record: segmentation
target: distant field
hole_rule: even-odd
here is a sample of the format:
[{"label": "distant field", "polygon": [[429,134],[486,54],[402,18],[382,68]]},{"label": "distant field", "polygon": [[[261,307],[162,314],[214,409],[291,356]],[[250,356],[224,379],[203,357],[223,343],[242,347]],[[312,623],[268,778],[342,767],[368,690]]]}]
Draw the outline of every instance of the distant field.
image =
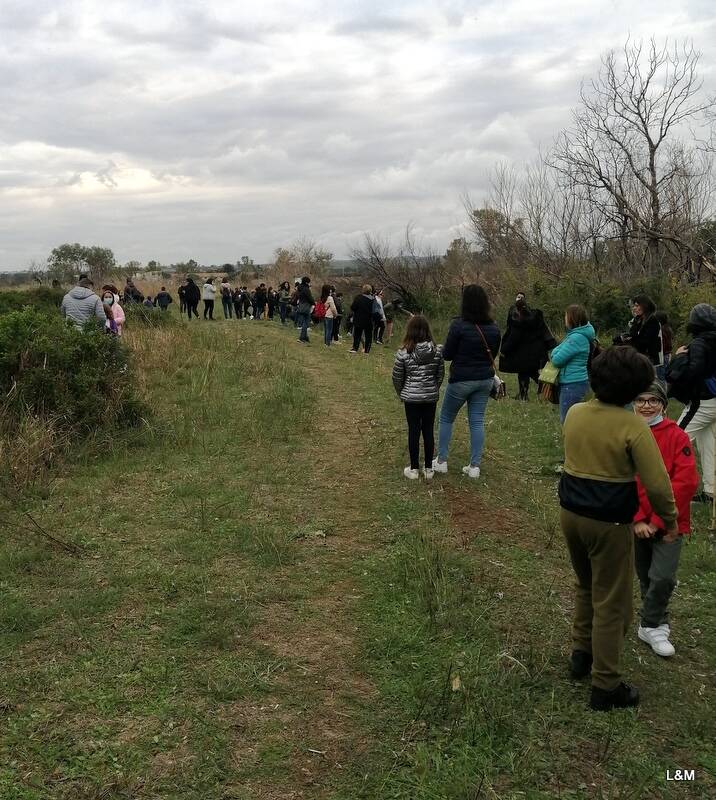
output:
[{"label": "distant field", "polygon": [[[47,486],[30,494],[5,515],[0,555],[0,659],[0,797],[4,800],[169,800],[289,800],[296,798],[399,800],[713,798],[716,794],[716,631],[716,555],[707,512],[699,506],[673,601],[675,659],[661,661],[631,633],[626,644],[626,674],[643,692],[639,710],[598,716],[587,710],[588,686],[566,679],[572,576],[558,527],[555,467],[561,456],[557,409],[539,403],[491,402],[487,422],[487,452],[482,479],[474,483],[458,473],[468,454],[465,419],[456,424],[449,474],[430,483],[405,481],[404,416],[390,383],[393,348],[378,348],[369,356],[348,357],[346,344],[327,350],[315,334],[311,347],[298,346],[293,330],[268,322],[197,323],[127,331],[145,398],[156,412],[144,431],[99,450],[89,445]],[[77,556],[53,547],[34,532],[30,518],[54,537],[81,547]],[[667,782],[676,769],[695,769],[694,782]]]}]

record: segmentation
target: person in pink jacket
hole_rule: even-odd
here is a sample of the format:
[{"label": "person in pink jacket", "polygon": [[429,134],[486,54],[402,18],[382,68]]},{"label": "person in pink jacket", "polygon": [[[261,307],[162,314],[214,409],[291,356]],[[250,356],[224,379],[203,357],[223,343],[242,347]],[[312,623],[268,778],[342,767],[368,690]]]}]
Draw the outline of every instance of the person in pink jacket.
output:
[{"label": "person in pink jacket", "polygon": [[102,297],[102,301],[107,319],[106,327],[109,332],[121,337],[123,327],[126,317],[124,312],[114,292],[109,287],[103,290]]}]

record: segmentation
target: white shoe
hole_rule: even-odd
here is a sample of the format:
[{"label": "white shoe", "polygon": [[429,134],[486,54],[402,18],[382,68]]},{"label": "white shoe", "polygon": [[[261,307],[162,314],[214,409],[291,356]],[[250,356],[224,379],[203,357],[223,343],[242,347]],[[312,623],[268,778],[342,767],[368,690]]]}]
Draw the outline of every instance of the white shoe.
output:
[{"label": "white shoe", "polygon": [[403,472],[405,477],[411,480],[415,480],[419,478],[419,469],[413,469],[409,467],[406,467]]},{"label": "white shoe", "polygon": [[427,468],[423,470],[423,474],[426,480],[432,480],[434,476],[434,469],[427,469]]},{"label": "white shoe", "polygon": [[653,628],[645,627],[640,625],[638,629],[638,638],[650,645],[653,651],[658,655],[664,657],[669,657],[675,655],[675,649],[669,640],[669,631],[662,627]]},{"label": "white shoe", "polygon": [[475,479],[479,478],[480,474],[480,467],[477,467],[469,465],[462,468],[462,472],[470,477],[470,478]]},{"label": "white shoe", "polygon": [[443,462],[440,462],[435,458],[432,463],[432,470],[435,472],[444,473],[448,473],[448,468],[447,461]]}]

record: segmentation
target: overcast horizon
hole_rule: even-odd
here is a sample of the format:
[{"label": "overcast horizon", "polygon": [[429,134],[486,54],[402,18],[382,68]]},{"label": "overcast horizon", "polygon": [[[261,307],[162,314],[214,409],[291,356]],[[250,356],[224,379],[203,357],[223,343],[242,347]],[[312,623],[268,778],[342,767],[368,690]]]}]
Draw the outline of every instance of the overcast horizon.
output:
[{"label": "overcast horizon", "polygon": [[716,85],[711,44],[716,31],[714,3],[695,0],[642,4],[601,1],[581,5],[555,0],[491,2],[268,2],[259,6],[221,2],[159,2],[149,8],[138,2],[26,2],[0,0],[0,97],[4,111],[0,125],[0,270],[26,268],[33,260],[44,261],[54,246],[73,241],[110,247],[119,261],[226,263],[247,255],[259,262],[269,261],[275,248],[307,236],[343,259],[364,230],[396,238],[409,222],[422,242],[441,252],[464,226],[461,198],[467,191],[478,204],[484,199],[489,170],[498,160],[529,161],[568,123],[582,80],[597,73],[601,53],[622,46],[626,38],[691,39],[701,52],[700,74],[711,93]]}]

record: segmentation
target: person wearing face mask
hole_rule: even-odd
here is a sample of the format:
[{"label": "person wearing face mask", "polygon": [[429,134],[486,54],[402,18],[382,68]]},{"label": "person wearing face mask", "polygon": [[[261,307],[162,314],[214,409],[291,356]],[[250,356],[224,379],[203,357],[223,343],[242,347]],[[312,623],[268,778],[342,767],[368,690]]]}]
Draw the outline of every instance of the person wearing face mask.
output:
[{"label": "person wearing face mask", "polygon": [[524,293],[518,291],[514,304],[508,312],[505,334],[502,342],[499,368],[502,372],[517,373],[519,389],[516,399],[527,401],[531,379],[538,383],[540,369],[546,364],[548,351],[555,347],[556,342],[545,322],[543,311],[528,307]]},{"label": "person wearing face mask", "polygon": [[108,334],[121,335],[121,328],[118,320],[121,318],[122,324],[124,321],[124,313],[118,303],[116,302],[114,294],[110,288],[103,290],[102,299],[103,309],[106,317],[105,330]]},{"label": "person wearing face mask", "polygon": [[668,401],[666,392],[661,383],[657,381],[646,391],[641,393],[634,402],[634,412],[647,422],[655,439],[671,482],[678,513],[678,532],[666,533],[664,523],[653,510],[643,485],[637,475],[639,508],[634,518],[635,550],[635,568],[640,585],[642,604],[638,638],[648,644],[657,655],[668,658],[676,652],[669,639],[671,630],[669,622],[668,603],[676,583],[676,578],[683,538],[690,533],[690,504],[698,486],[698,474],[689,436],[672,420],[665,416]]}]

